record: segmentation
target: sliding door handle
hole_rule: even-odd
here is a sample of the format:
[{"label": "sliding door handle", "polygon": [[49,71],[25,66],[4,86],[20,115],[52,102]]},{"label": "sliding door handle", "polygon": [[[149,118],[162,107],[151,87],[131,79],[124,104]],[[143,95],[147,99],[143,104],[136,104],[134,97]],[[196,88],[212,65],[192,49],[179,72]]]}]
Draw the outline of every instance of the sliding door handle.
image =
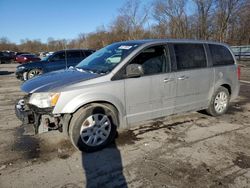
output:
[{"label": "sliding door handle", "polygon": [[182,76],[177,78],[179,79],[177,80],[185,80],[189,78],[188,76]]},{"label": "sliding door handle", "polygon": [[174,81],[174,78],[166,78],[163,80],[165,84],[166,83],[169,82]]}]

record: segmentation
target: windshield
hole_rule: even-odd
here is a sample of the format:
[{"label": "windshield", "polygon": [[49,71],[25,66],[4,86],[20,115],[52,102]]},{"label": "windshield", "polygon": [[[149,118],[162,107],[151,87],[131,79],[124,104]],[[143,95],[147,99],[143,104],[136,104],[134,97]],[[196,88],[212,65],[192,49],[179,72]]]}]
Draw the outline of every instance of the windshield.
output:
[{"label": "windshield", "polygon": [[52,55],[49,55],[42,58],[43,61],[47,61],[50,57]]},{"label": "windshield", "polygon": [[125,58],[134,50],[139,46],[139,44],[131,43],[115,43],[101,49],[89,56],[78,64],[76,68],[82,69],[86,71],[89,71],[100,74],[101,73],[108,73],[111,71]]}]

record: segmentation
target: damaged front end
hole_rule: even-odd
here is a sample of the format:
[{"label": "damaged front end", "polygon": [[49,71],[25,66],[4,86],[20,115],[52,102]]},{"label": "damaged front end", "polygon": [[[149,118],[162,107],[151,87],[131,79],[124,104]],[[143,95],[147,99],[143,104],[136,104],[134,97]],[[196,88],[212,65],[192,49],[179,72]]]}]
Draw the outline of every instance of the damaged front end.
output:
[{"label": "damaged front end", "polygon": [[18,100],[15,106],[15,110],[17,118],[20,120],[25,124],[33,124],[34,126],[35,134],[38,134],[54,130],[58,130],[58,131],[62,132],[63,122],[63,117],[60,115],[56,115],[52,114],[53,108],[55,107],[39,108],[36,106],[29,103],[30,95],[26,95],[23,99]]}]

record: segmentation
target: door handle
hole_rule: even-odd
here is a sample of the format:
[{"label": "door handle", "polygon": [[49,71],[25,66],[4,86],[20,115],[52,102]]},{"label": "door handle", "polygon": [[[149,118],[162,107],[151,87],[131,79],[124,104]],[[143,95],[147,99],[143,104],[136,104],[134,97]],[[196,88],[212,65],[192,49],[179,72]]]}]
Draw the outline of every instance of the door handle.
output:
[{"label": "door handle", "polygon": [[179,79],[177,80],[185,80],[189,78],[188,76],[182,76],[177,78]]},{"label": "door handle", "polygon": [[174,81],[174,78],[166,78],[163,80],[165,84],[166,83],[169,82]]}]

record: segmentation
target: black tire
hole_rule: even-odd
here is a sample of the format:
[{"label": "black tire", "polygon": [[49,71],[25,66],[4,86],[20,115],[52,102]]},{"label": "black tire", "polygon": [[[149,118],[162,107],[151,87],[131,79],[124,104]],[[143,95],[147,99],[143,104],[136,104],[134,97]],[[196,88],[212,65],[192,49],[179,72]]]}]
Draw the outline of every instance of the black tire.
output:
[{"label": "black tire", "polygon": [[34,77],[43,73],[41,69],[35,68],[37,69],[34,69],[30,70],[27,74],[27,80],[28,80]]},{"label": "black tire", "polygon": [[[220,86],[217,90],[213,95],[210,102],[208,109],[206,109],[206,112],[212,116],[218,116],[223,114],[227,112],[229,106],[230,96],[228,89],[224,88],[226,87]],[[216,98],[220,93],[224,93],[227,96],[226,105],[220,112],[215,108]]]},{"label": "black tire", "polygon": [[[116,135],[116,129],[118,125],[118,117],[116,109],[110,105],[108,104],[103,104],[93,103],[81,108],[76,112],[74,113],[69,126],[69,136],[71,141],[75,148],[76,148],[81,151],[89,152],[93,152],[102,149],[113,141]],[[82,138],[80,134],[80,131],[82,127],[84,122],[86,122],[88,118],[95,114],[104,114],[109,120],[111,124],[110,132],[105,141],[95,146],[91,146],[85,143]],[[98,127],[97,130],[93,131],[94,128],[92,128],[92,135],[93,133],[94,132],[97,136]],[[96,124],[92,127],[98,126]]]}]

